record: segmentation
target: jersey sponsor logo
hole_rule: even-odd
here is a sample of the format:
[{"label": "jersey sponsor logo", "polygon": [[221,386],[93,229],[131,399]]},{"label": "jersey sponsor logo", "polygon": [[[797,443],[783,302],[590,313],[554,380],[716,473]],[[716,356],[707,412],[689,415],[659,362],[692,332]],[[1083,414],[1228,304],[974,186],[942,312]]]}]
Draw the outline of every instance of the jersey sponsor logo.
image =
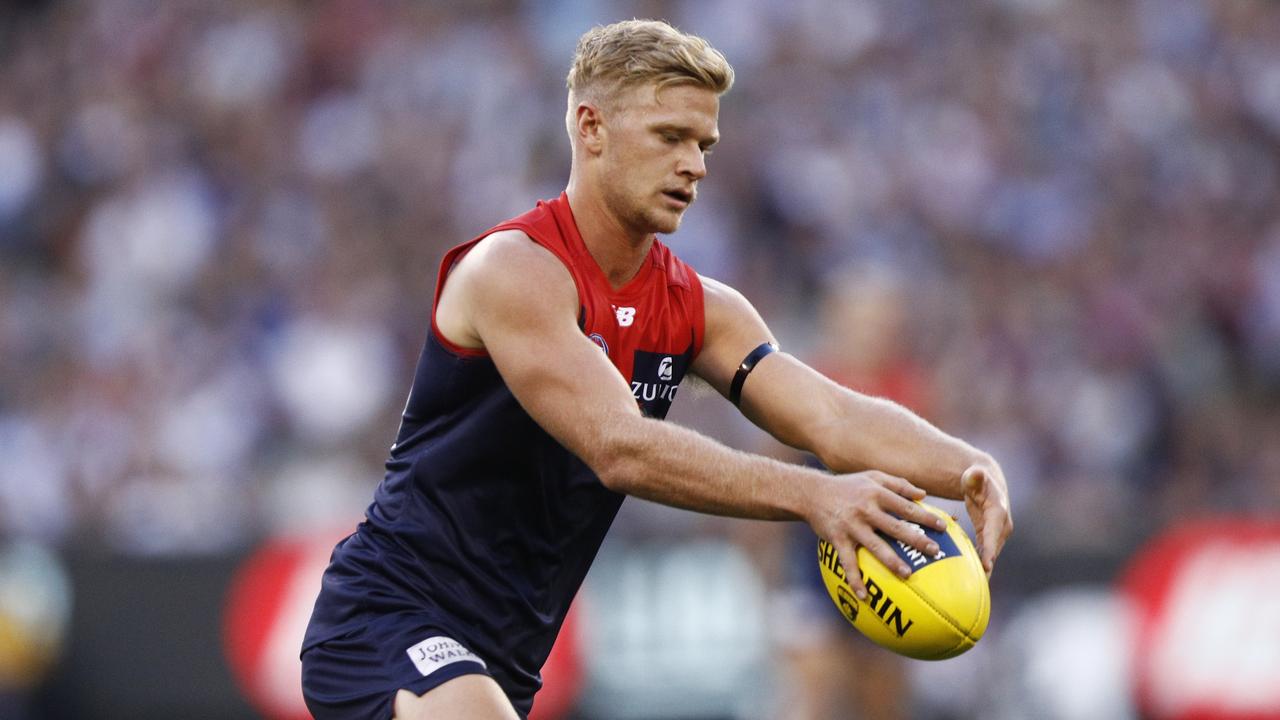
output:
[{"label": "jersey sponsor logo", "polygon": [[657,353],[640,350],[635,351],[631,381],[631,389],[643,413],[649,417],[664,418],[677,394],[679,384],[687,370],[692,357],[692,347],[683,354]]},{"label": "jersey sponsor logo", "polygon": [[636,307],[612,306],[615,312],[617,321],[620,327],[629,327],[635,322]]},{"label": "jersey sponsor logo", "polygon": [[473,662],[487,668],[486,663],[459,642],[446,636],[432,636],[408,648],[406,652],[417,669],[423,676],[427,676],[444,666],[463,661]]},{"label": "jersey sponsor logo", "polygon": [[656,400],[662,400],[669,404],[675,397],[678,386],[665,383],[652,383],[633,381],[631,384],[634,397],[642,403],[650,403]]}]

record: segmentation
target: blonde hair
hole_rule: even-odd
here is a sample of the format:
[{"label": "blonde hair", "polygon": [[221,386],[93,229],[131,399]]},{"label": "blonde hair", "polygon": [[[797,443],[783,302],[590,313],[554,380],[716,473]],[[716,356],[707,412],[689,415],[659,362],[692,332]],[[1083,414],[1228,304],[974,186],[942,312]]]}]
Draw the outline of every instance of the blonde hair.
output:
[{"label": "blonde hair", "polygon": [[721,94],[729,90],[733,83],[734,73],[726,58],[703,38],[681,32],[663,21],[633,19],[593,28],[579,38],[570,70],[566,79],[570,103],[588,97],[599,100],[625,88],[652,82],[660,89],[670,85],[687,83],[697,85]]}]

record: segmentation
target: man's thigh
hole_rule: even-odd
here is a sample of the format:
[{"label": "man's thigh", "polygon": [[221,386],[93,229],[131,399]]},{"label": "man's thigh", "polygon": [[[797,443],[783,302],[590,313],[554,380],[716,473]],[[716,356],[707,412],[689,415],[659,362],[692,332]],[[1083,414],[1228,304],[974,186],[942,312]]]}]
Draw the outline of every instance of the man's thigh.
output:
[{"label": "man's thigh", "polygon": [[398,691],[395,700],[395,720],[520,720],[511,704],[495,681],[486,675],[469,673],[447,681],[421,695],[402,689]]},{"label": "man's thigh", "polygon": [[309,649],[302,656],[303,693],[309,709],[318,720],[348,720],[352,718],[387,720],[393,716],[393,704],[399,690],[407,690],[415,696],[423,695],[446,683],[462,677],[482,677],[506,701],[505,696],[488,674],[486,664],[455,639],[448,629],[412,616],[399,615],[376,618],[358,631],[327,641]]}]

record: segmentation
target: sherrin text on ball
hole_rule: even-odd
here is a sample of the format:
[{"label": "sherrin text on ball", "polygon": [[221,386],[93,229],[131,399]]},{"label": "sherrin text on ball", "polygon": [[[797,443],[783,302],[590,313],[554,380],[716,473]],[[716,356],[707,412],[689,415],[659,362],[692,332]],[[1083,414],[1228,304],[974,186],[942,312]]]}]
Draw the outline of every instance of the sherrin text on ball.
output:
[{"label": "sherrin text on ball", "polygon": [[857,564],[867,591],[865,601],[858,600],[848,582],[835,547],[824,540],[818,542],[819,567],[829,595],[843,616],[859,631],[878,644],[900,654],[917,659],[936,660],[954,657],[974,646],[983,636],[989,620],[990,598],[988,583],[978,553],[964,530],[947,513],[921,502],[931,512],[946,519],[946,531],[920,527],[939,547],[939,552],[931,556],[900,541],[884,538],[913,571],[907,579],[900,578],[863,547],[857,549]]}]

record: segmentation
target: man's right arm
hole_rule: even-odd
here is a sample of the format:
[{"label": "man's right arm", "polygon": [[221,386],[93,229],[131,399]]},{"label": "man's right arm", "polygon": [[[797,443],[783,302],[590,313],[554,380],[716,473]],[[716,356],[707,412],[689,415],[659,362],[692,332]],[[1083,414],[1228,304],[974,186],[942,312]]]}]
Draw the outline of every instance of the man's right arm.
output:
[{"label": "man's right arm", "polygon": [[[518,231],[495,233],[480,243],[459,262],[449,277],[436,310],[437,327],[454,344],[486,350],[517,400],[537,423],[592,468],[606,488],[673,506],[718,515],[764,519],[839,520],[843,527],[814,527],[821,532],[841,532],[861,539],[888,566],[903,571],[907,568],[883,542],[870,542],[876,528],[930,553],[929,540],[898,518],[935,526],[938,520],[910,501],[926,494],[903,479],[874,471],[838,476],[737,451],[686,428],[643,417],[625,380],[576,324],[580,304],[571,276],[556,257]],[[850,557],[845,570],[856,569]]]}]

